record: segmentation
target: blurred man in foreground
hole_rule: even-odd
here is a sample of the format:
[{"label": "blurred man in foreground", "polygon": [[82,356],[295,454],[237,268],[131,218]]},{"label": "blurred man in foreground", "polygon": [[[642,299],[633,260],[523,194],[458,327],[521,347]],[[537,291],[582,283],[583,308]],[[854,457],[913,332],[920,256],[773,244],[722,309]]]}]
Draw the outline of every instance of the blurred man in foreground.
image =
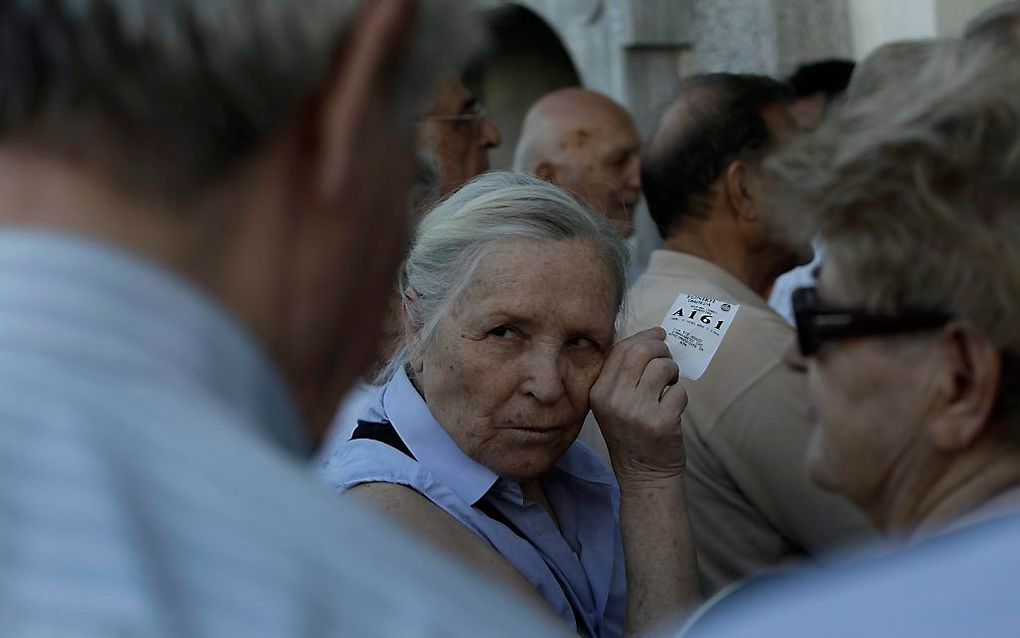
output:
[{"label": "blurred man in foreground", "polygon": [[914,547],[892,558],[859,563],[819,576],[788,580],[766,578],[717,601],[691,628],[691,636],[992,636],[1017,635],[1015,583],[1020,564],[1020,366],[1020,163],[1020,63],[1010,49],[947,45],[909,84],[893,85],[845,109],[774,163],[778,210],[801,210],[796,225],[801,232],[819,232],[829,249],[817,287],[799,291],[795,305],[798,339],[789,356],[791,366],[805,373],[818,424],[807,458],[815,482],[849,496],[885,534],[908,540]]},{"label": "blurred man in foreground", "polygon": [[400,258],[413,161],[411,124],[442,70],[462,62],[475,29],[452,2],[305,0],[72,1],[7,3],[0,13],[4,32],[0,62],[0,420],[0,584],[0,635],[185,636],[420,635],[546,634],[550,627],[515,607],[515,601],[422,549],[357,507],[339,504],[308,475],[303,459],[323,433],[341,392],[372,357],[388,287]]},{"label": "blurred man in foreground", "polygon": [[536,102],[527,113],[514,159],[514,168],[558,185],[577,196],[587,207],[611,220],[622,237],[630,237],[634,230],[634,213],[641,196],[640,175],[640,137],[630,116],[624,108],[606,96],[581,88],[566,88],[549,93]]}]

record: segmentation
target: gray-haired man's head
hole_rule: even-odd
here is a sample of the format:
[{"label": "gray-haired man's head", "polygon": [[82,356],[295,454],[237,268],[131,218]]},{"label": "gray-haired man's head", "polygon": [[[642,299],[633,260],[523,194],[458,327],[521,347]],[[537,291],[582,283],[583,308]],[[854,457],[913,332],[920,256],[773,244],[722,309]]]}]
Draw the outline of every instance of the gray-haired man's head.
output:
[{"label": "gray-haired man's head", "polygon": [[[12,2],[0,9],[0,137],[58,148],[89,162],[102,158],[127,184],[177,198],[195,193],[216,182],[273,139],[275,133],[316,97],[336,62],[361,0],[57,0],[50,2]],[[443,63],[462,46],[450,38],[427,38],[439,30],[438,20],[450,20],[449,28],[464,29],[454,13],[440,10],[446,2],[423,3],[415,18],[420,24],[389,71],[393,122],[409,126],[432,90]]]},{"label": "gray-haired man's head", "polygon": [[0,5],[0,222],[80,234],[139,253],[202,286],[241,319],[282,366],[308,418],[319,427],[329,423],[340,392],[372,358],[389,286],[404,248],[408,190],[414,177],[413,125],[440,78],[458,69],[481,41],[472,14],[454,0],[24,0]]}]

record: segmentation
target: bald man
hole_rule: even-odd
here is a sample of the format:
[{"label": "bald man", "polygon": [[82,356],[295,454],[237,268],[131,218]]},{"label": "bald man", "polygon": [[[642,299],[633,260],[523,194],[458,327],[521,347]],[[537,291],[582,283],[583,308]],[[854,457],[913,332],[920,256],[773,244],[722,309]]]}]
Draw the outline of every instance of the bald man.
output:
[{"label": "bald man", "polygon": [[573,193],[590,208],[612,220],[622,237],[630,237],[634,231],[634,210],[641,196],[639,151],[640,137],[632,119],[625,109],[608,97],[592,91],[576,88],[556,90],[540,98],[527,113],[514,159],[514,168],[554,183]]}]

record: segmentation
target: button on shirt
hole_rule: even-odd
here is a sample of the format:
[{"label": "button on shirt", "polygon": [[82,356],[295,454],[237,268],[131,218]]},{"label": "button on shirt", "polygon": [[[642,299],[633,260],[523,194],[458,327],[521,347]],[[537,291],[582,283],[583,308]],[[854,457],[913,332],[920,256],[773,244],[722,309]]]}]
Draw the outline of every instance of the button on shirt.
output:
[{"label": "button on shirt", "polygon": [[559,529],[542,505],[525,500],[519,483],[504,479],[466,455],[439,424],[403,370],[383,388],[372,406],[363,414],[362,421],[391,424],[414,458],[382,442],[364,439],[346,440],[324,458],[322,469],[326,480],[341,492],[361,483],[382,482],[405,485],[416,490],[487,542],[527,578],[562,619],[577,631],[598,636],[622,636],[626,587],[621,530],[619,526],[619,492],[612,472],[594,453],[576,442],[541,481],[560,523]]},{"label": "button on shirt", "polygon": [[290,396],[267,357],[223,309],[177,277],[131,255],[84,240],[54,234],[0,231],[0,636],[252,637],[558,635],[558,629],[516,607],[514,596],[461,571],[354,504],[342,504],[316,480],[303,459],[308,449]]}]

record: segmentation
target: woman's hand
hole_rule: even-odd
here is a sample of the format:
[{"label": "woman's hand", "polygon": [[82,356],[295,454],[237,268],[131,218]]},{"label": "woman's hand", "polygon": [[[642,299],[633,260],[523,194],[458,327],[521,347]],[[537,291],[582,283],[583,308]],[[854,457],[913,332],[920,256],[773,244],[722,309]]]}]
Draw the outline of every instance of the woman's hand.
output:
[{"label": "woman's hand", "polygon": [[685,468],[685,453],[681,429],[681,417],[687,405],[687,392],[678,384],[679,368],[672,359],[665,341],[666,332],[658,327],[640,332],[619,342],[610,353],[590,393],[590,404],[607,444],[615,471],[621,484],[626,481],[641,482],[675,478],[683,475]]},{"label": "woman's hand", "polygon": [[679,615],[696,606],[700,600],[695,554],[688,521],[684,481],[686,459],[681,428],[681,417],[687,404],[687,392],[678,384],[679,370],[664,341],[666,334],[662,328],[654,328],[636,334],[618,343],[610,353],[590,393],[590,404],[606,440],[621,492],[621,519],[628,583],[628,614],[624,635],[637,636],[676,620]]}]

